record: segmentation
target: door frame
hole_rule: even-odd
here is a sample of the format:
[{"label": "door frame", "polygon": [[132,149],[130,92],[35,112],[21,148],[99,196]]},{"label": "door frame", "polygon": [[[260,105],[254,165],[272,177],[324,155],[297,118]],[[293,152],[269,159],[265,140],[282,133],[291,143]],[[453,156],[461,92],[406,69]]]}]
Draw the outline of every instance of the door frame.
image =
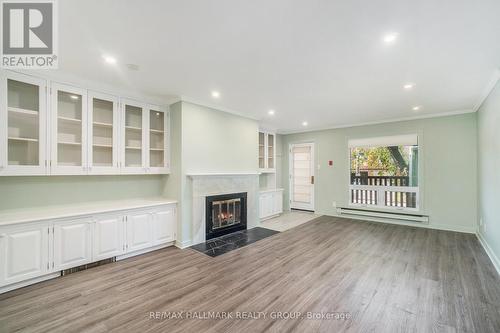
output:
[{"label": "door frame", "polygon": [[305,142],[289,143],[289,199],[290,209],[297,209],[302,210],[315,211],[315,181],[312,185],[311,200],[311,204],[307,205],[303,204],[293,204],[293,169],[293,147],[302,146],[311,146],[311,172],[313,177],[315,177],[315,141],[309,141]]}]

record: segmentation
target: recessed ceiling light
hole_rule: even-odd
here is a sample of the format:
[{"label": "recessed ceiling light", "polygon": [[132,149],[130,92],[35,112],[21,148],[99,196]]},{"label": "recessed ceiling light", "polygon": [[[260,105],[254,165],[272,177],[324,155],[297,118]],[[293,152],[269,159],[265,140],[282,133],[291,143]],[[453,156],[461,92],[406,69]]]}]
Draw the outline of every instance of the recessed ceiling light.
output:
[{"label": "recessed ceiling light", "polygon": [[415,84],[413,83],[408,83],[404,85],[403,88],[407,90],[410,90],[415,87]]},{"label": "recessed ceiling light", "polygon": [[116,58],[112,57],[113,56],[104,55],[103,58],[105,61],[106,62],[110,64],[116,64],[117,61]]},{"label": "recessed ceiling light", "polygon": [[70,95],[70,98],[74,100],[78,100],[80,98],[78,96],[74,95]]},{"label": "recessed ceiling light", "polygon": [[220,93],[217,91],[212,91],[211,95],[212,95],[213,98],[218,98],[220,97]]},{"label": "recessed ceiling light", "polygon": [[411,109],[414,111],[419,111],[421,108],[421,106],[415,106]]},{"label": "recessed ceiling light", "polygon": [[269,116],[270,115],[274,115],[275,114],[275,110],[272,110],[272,109],[268,111]]},{"label": "recessed ceiling light", "polygon": [[305,122],[302,122],[303,127],[304,126],[308,126],[308,122],[307,121],[303,121]]},{"label": "recessed ceiling light", "polygon": [[388,44],[390,44],[394,43],[397,39],[399,34],[397,33],[390,33],[383,36],[383,41]]}]

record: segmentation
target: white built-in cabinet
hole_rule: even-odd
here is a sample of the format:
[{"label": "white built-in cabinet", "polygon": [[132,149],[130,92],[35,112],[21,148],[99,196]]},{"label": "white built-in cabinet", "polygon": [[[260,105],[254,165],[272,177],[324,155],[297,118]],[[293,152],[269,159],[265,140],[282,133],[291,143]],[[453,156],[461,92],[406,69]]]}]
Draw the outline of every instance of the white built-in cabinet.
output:
[{"label": "white built-in cabinet", "polygon": [[275,189],[269,190],[261,191],[259,195],[259,219],[264,220],[276,216],[283,213],[283,189]]},{"label": "white built-in cabinet", "polygon": [[122,215],[103,215],[105,216],[100,216],[95,219],[94,227],[93,248],[93,260],[97,261],[121,255],[125,253],[125,217]]},{"label": "white built-in cabinet", "polygon": [[259,131],[259,168],[261,172],[266,173],[272,173],[276,172],[276,134],[271,132],[263,131]]},{"label": "white built-in cabinet", "polygon": [[32,221],[0,226],[0,293],[27,284],[36,282],[36,279],[53,273],[105,259],[116,257],[134,255],[150,251],[172,243],[176,238],[177,221],[176,212],[176,203],[168,204],[137,209],[116,211],[108,213],[97,213],[85,216],[69,217],[59,219],[42,221]]},{"label": "white built-in cabinet", "polygon": [[137,174],[169,174],[169,112],[163,107],[99,92],[76,86],[46,80],[32,76],[9,71],[1,71],[0,96],[0,175],[66,175]]},{"label": "white built-in cabinet", "polygon": [[135,251],[150,247],[153,245],[152,234],[153,224],[153,220],[151,214],[147,212],[142,212],[138,213],[132,214],[126,217],[127,227],[126,225],[127,233],[127,250],[131,251]]},{"label": "white built-in cabinet", "polygon": [[92,261],[92,220],[88,218],[68,220],[55,222],[52,227],[53,243],[53,255],[52,268],[57,271],[59,270],[63,270],[89,263]]},{"label": "white built-in cabinet", "polygon": [[47,163],[48,159],[47,138],[48,129],[47,98],[47,81],[42,79],[15,73],[9,73],[9,75],[1,76],[0,91],[0,175],[42,175],[46,174],[48,167]]},{"label": "white built-in cabinet", "polygon": [[87,158],[88,154],[87,145],[87,138],[88,134],[87,127],[87,99],[86,90],[84,89],[56,83],[52,83],[50,91],[51,100],[50,107],[51,112],[50,116],[51,152],[51,158],[50,169],[51,173],[59,175],[76,175],[85,174],[87,170]]},{"label": "white built-in cabinet", "polygon": [[50,268],[49,265],[49,224],[41,224],[17,226],[0,230],[0,286],[15,283],[37,277],[48,273]]},{"label": "white built-in cabinet", "polygon": [[120,121],[119,98],[116,96],[92,91],[88,91],[88,99],[87,106],[89,111],[87,116],[88,120],[88,174],[113,174],[120,170],[119,146],[120,148],[119,135]]}]

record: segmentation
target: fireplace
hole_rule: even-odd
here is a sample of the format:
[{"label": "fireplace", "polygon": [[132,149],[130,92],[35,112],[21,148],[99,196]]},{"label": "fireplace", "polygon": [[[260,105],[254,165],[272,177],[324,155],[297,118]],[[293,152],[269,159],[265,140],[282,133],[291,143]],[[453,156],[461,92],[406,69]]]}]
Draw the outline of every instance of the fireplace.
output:
[{"label": "fireplace", "polygon": [[206,197],[206,240],[217,237],[237,231],[247,229],[247,192],[243,193],[239,193],[209,196]]}]

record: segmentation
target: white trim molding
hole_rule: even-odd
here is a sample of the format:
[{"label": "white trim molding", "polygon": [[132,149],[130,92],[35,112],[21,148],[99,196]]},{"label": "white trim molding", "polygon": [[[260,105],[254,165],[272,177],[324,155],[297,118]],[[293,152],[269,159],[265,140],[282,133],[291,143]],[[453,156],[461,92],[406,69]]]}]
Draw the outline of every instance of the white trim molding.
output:
[{"label": "white trim molding", "polygon": [[488,97],[491,93],[500,79],[500,69],[496,69],[492,75],[489,82],[488,83],[485,87],[479,99],[473,108],[473,112],[477,112]]},{"label": "white trim molding", "polygon": [[476,235],[480,243],[484,249],[494,266],[498,274],[500,275],[500,260],[493,251],[482,234],[480,233],[482,232],[477,232]]},{"label": "white trim molding", "polygon": [[338,129],[358,127],[365,126],[376,125],[388,123],[392,123],[401,122],[424,119],[444,117],[466,114],[476,112],[472,109],[462,109],[464,110],[459,110],[447,112],[428,114],[421,115],[417,116],[407,117],[395,118],[384,120],[368,122],[358,123],[354,123],[342,125],[333,125],[329,126],[315,127],[308,129],[282,130],[277,129],[277,134],[283,135],[303,133],[320,131]]},{"label": "white trim molding", "polygon": [[180,249],[184,249],[190,247],[192,245],[192,241],[191,240],[187,240],[183,241],[176,240],[174,245],[178,248]]}]

